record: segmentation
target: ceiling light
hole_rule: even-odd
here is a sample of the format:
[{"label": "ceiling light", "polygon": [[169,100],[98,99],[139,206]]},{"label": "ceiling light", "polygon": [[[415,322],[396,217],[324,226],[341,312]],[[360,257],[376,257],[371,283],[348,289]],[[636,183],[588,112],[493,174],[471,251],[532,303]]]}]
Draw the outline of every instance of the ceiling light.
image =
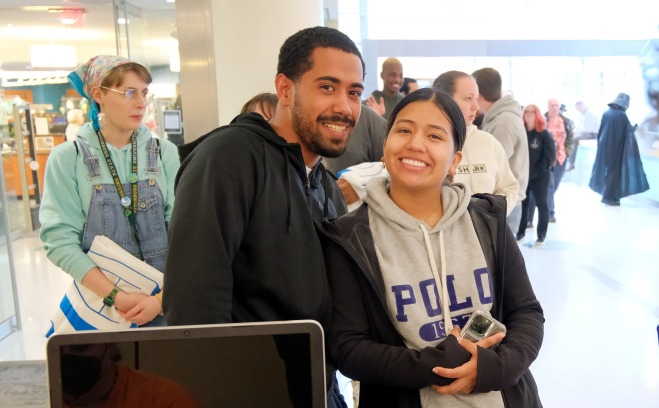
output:
[{"label": "ceiling light", "polygon": [[47,10],[51,13],[57,13],[61,23],[68,27],[82,27],[83,22],[85,17],[85,9],[81,8],[50,8]]},{"label": "ceiling light", "polygon": [[31,45],[30,49],[31,67],[74,68],[77,64],[76,51],[74,46],[66,45],[49,45]]}]

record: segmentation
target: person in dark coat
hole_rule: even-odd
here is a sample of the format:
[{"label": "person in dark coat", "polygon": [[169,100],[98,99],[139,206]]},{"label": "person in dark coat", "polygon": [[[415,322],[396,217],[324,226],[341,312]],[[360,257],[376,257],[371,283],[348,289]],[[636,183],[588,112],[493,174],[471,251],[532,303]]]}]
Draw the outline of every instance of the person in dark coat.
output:
[{"label": "person in dark coat", "polygon": [[[472,195],[468,185],[451,183],[461,159],[466,135],[466,124],[459,107],[447,93],[425,87],[406,96],[391,113],[383,160],[391,178],[373,177],[366,185],[367,195],[358,209],[332,222],[323,222],[320,229],[332,300],[331,328],[325,332],[328,357],[345,376],[360,381],[359,408],[471,407],[476,408],[542,408],[538,390],[529,367],[539,353],[544,334],[544,320],[542,308],[533,291],[520,250],[507,224],[505,197],[486,194]],[[507,326],[506,335],[498,333],[474,343],[461,336],[460,330],[477,309]],[[488,348],[500,342],[495,351]]]},{"label": "person in dark coat", "polygon": [[602,202],[608,205],[620,206],[620,199],[632,195],[642,193],[650,188],[643,168],[635,135],[636,126],[632,126],[625,112],[629,106],[630,96],[621,92],[614,101],[608,104],[609,108],[603,115],[598,136],[598,148],[589,185],[592,190],[602,195]]},{"label": "person in dark coat", "polygon": [[[351,134],[360,116],[364,74],[364,62],[354,42],[339,30],[323,27],[312,27],[300,31],[287,39],[281,47],[275,80],[278,104],[272,119],[268,123],[259,113],[249,113],[237,117],[232,124],[217,129],[191,143],[180,147],[179,152],[185,156],[176,179],[176,203],[169,227],[170,244],[165,276],[166,285],[171,285],[163,297],[164,312],[170,325],[188,325],[313,319],[329,330],[331,311],[331,300],[321,245],[313,222],[337,217],[347,212],[339,187],[321,163],[321,157],[335,157],[344,152]],[[332,364],[328,360],[328,408],[346,407],[335,380]],[[292,401],[297,408],[310,405],[296,398],[309,390],[290,380]],[[279,351],[287,365],[295,360],[288,349],[283,352],[280,346]]]},{"label": "person in dark coat", "polygon": [[527,132],[529,151],[529,181],[526,193],[526,197],[522,203],[522,215],[516,238],[519,242],[523,239],[526,231],[531,197],[536,197],[535,204],[538,208],[539,216],[537,228],[537,240],[534,247],[539,247],[543,245],[547,233],[549,218],[549,209],[547,197],[549,189],[551,170],[556,158],[556,143],[546,127],[546,118],[541,114],[537,105],[531,104],[525,107],[523,113],[524,124]]}]

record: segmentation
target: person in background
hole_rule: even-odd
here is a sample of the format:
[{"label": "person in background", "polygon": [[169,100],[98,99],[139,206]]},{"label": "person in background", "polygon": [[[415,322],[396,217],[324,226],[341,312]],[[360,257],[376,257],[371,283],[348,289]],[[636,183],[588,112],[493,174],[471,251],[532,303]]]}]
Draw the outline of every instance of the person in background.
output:
[{"label": "person in background", "polygon": [[478,112],[477,110],[473,123],[479,129],[481,129],[482,123],[484,118],[484,114],[479,110]]},{"label": "person in background", "polygon": [[537,226],[537,234],[536,247],[543,245],[547,233],[549,217],[549,211],[547,198],[550,180],[551,169],[555,161],[556,151],[554,140],[546,128],[546,121],[537,105],[530,104],[524,108],[523,119],[527,133],[529,150],[529,180],[526,192],[526,197],[522,203],[522,215],[516,236],[517,241],[521,241],[524,237],[528,221],[529,208],[531,197],[535,197],[535,202],[538,208],[539,218]]},{"label": "person in background", "polygon": [[436,78],[432,87],[450,95],[460,108],[467,126],[467,136],[462,152],[462,160],[459,165],[454,180],[467,185],[473,193],[488,193],[506,197],[507,209],[507,214],[511,213],[517,201],[519,193],[519,184],[510,169],[506,154],[500,143],[490,134],[477,128],[473,123],[479,108],[479,93],[478,86],[472,75],[459,71],[447,71]]},{"label": "person in background", "polygon": [[174,203],[174,180],[179,167],[179,158],[176,146],[165,140],[153,138],[148,128],[142,124],[146,108],[152,97],[148,88],[152,80],[151,73],[143,66],[122,57],[99,55],[79,67],[67,77],[81,96],[89,100],[91,122],[85,123],[78,131],[76,140],[56,146],[48,158],[45,174],[44,192],[38,216],[42,226],[40,236],[50,260],[84,286],[106,300],[106,305],[117,308],[122,316],[133,323],[161,325],[165,323],[160,314],[162,310],[160,295],[149,296],[139,293],[126,293],[118,289],[86,254],[97,234],[107,236],[127,251],[164,273],[168,245],[167,230]]},{"label": "person in background", "polygon": [[394,108],[404,96],[400,91],[403,81],[403,69],[402,64],[397,58],[387,58],[383,63],[380,76],[383,81],[383,91],[375,90],[372,94],[364,103],[386,119],[387,119]]},{"label": "person in background", "polygon": [[277,95],[272,93],[259,93],[244,104],[240,112],[242,114],[253,112],[259,113],[268,122],[274,115],[278,101]]},{"label": "person in background", "polygon": [[412,78],[405,77],[403,80],[403,84],[400,89],[400,93],[404,95],[405,96],[412,92],[416,91],[419,87],[417,80]]},{"label": "person in background", "polygon": [[347,148],[344,153],[337,157],[331,157],[325,158],[326,168],[336,177],[340,171],[351,166],[365,162],[371,162],[379,160],[382,156],[384,141],[386,137],[386,120],[371,109],[362,107],[360,119],[350,137]]},{"label": "person in background", "polygon": [[[377,161],[382,157],[384,141],[386,137],[386,120],[371,109],[367,107],[362,107],[360,118],[350,138],[346,151],[338,157],[332,158],[325,158],[324,162],[328,171],[336,178],[340,175],[342,171],[360,163]],[[337,183],[342,193],[344,199],[349,209],[360,200],[359,196],[355,190],[345,178],[338,178]]]},{"label": "person in background", "polygon": [[77,132],[84,123],[84,118],[83,111],[79,109],[72,109],[67,112],[67,120],[68,124],[65,130],[65,141],[72,141],[76,139]]},{"label": "person in background", "polygon": [[[331,300],[320,242],[314,227],[315,222],[345,214],[347,210],[339,188],[321,163],[321,157],[337,157],[345,151],[362,109],[361,96],[363,91],[364,65],[360,52],[352,40],[338,30],[324,27],[314,27],[299,31],[287,39],[280,49],[275,86],[279,100],[273,119],[268,122],[259,114],[253,113],[238,116],[231,125],[217,129],[183,149],[183,161],[176,185],[177,201],[170,227],[170,251],[165,278],[164,310],[169,323],[179,325],[314,319],[328,331],[331,311]],[[328,407],[342,407],[346,404],[337,388],[332,361],[327,361]]]},{"label": "person in background", "polygon": [[502,96],[502,80],[499,72],[492,68],[483,68],[473,72],[472,75],[476,80],[479,90],[479,104],[480,110],[484,115],[480,129],[491,134],[500,142],[503,147],[509,162],[510,168],[519,185],[518,203],[508,203],[513,209],[508,216],[508,224],[513,231],[517,230],[521,216],[521,203],[525,197],[525,193],[528,182],[529,168],[528,146],[526,134],[521,118],[522,110],[520,104],[510,95]]},{"label": "person in background", "polygon": [[[529,367],[539,353],[543,337],[544,314],[531,286],[522,255],[506,222],[505,198],[491,195],[471,197],[468,188],[459,183],[448,184],[457,170],[466,133],[466,126],[460,109],[447,94],[429,87],[409,94],[394,110],[390,118],[383,162],[391,178],[373,178],[368,182],[365,203],[357,210],[332,222],[325,222],[320,230],[332,296],[332,321],[326,339],[329,355],[344,375],[361,382],[359,406],[384,408],[429,407],[500,407],[523,408],[542,407]],[[507,334],[499,333],[474,343],[460,336],[460,328],[476,310],[501,321],[508,329]],[[499,343],[495,351],[488,348]]]},{"label": "person in background", "polygon": [[576,109],[580,112],[581,116],[580,120],[575,128],[575,134],[572,153],[568,158],[568,163],[566,171],[570,171],[574,169],[579,143],[582,140],[596,139],[599,131],[600,123],[600,119],[588,109],[584,102],[578,101],[575,105]]},{"label": "person in background", "polygon": [[[548,102],[548,109],[546,114],[547,128],[556,143],[556,160],[552,171],[548,194],[549,218],[549,222],[556,222],[555,213],[555,194],[558,189],[567,165],[567,158],[571,155],[574,135],[574,123],[560,112],[560,104],[557,99],[551,98]],[[533,219],[534,206],[530,209],[529,220]]]},{"label": "person in background", "polygon": [[589,185],[592,190],[602,195],[602,203],[613,206],[619,206],[621,198],[647,191],[649,186],[640,156],[635,134],[636,126],[632,126],[626,114],[630,101],[629,95],[620,92],[615,100],[608,104],[609,108],[602,116],[601,125],[598,135],[598,148]]}]

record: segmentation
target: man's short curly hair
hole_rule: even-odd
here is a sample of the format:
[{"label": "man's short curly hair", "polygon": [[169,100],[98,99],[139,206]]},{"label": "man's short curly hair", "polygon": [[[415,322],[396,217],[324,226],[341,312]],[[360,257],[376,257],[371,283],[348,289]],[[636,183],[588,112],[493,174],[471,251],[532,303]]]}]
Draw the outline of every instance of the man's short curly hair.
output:
[{"label": "man's short curly hair", "polygon": [[292,81],[296,81],[306,72],[312,68],[313,62],[311,59],[311,55],[316,48],[335,48],[345,52],[353,54],[359,57],[362,67],[365,76],[365,65],[361,54],[354,42],[345,34],[335,29],[326,27],[316,26],[318,27],[307,28],[299,31],[287,39],[280,49],[277,70],[277,74],[283,74]]}]

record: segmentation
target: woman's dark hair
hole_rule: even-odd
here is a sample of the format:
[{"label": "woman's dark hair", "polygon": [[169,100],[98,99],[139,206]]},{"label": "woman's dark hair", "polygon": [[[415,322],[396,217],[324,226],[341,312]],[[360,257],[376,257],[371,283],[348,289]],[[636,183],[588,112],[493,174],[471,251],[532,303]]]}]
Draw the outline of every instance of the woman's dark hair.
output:
[{"label": "woman's dark hair", "polygon": [[410,83],[417,83],[417,80],[412,78],[405,77],[403,80],[403,83],[399,91],[404,95],[406,95],[410,93]]},{"label": "woman's dark hair", "polygon": [[358,56],[361,62],[364,75],[365,75],[365,65],[361,54],[354,42],[346,35],[338,30],[331,28],[318,26],[301,30],[294,34],[286,40],[280,49],[277,70],[277,74],[283,74],[292,81],[297,81],[302,75],[313,67],[313,62],[311,58],[313,51],[317,48],[334,48]]},{"label": "woman's dark hair", "polygon": [[391,114],[387,126],[387,136],[391,130],[399,112],[408,105],[415,102],[426,101],[432,101],[448,118],[453,130],[453,138],[456,152],[462,150],[466,136],[466,125],[464,117],[458,106],[452,98],[444,92],[431,88],[423,88],[411,93],[403,98],[394,109]]},{"label": "woman's dark hair", "polygon": [[452,97],[455,93],[456,85],[457,81],[461,78],[468,77],[472,77],[465,72],[452,70],[443,73],[437,77],[434,81],[432,86],[433,88],[446,93]]}]

